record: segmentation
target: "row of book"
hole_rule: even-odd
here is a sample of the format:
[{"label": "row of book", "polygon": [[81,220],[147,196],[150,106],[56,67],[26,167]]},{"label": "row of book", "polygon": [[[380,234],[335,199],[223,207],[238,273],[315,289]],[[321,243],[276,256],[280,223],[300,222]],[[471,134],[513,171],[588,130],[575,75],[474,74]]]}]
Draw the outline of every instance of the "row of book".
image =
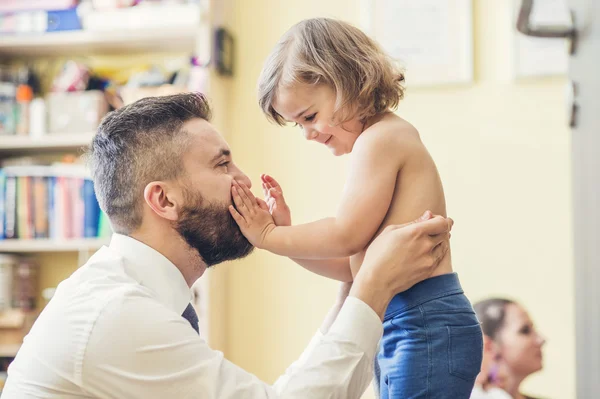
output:
[{"label": "row of book", "polygon": [[94,190],[93,183],[84,166],[76,164],[54,164],[52,165],[29,165],[7,166],[0,170],[0,239],[34,239],[38,238],[61,239],[70,239],[103,237],[111,234],[106,216],[100,209]]}]

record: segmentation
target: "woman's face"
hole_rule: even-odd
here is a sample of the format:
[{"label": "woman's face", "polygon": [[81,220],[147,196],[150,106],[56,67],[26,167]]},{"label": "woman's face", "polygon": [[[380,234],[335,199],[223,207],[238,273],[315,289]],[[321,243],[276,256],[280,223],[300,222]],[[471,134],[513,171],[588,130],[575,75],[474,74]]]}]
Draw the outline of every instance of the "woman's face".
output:
[{"label": "woman's face", "polygon": [[498,349],[504,365],[509,373],[523,378],[542,369],[543,365],[543,360],[542,347],[546,340],[537,332],[527,312],[520,305],[512,303],[506,306],[504,324],[497,337]]}]

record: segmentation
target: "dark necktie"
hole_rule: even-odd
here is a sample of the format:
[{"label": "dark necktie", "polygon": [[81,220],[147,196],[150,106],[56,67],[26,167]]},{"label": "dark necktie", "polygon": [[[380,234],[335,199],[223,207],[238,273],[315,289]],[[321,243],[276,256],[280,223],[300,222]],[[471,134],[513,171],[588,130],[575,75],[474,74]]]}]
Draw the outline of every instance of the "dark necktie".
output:
[{"label": "dark necktie", "polygon": [[191,303],[190,303],[183,312],[182,317],[186,319],[191,325],[194,330],[199,334],[199,324],[198,326],[199,320],[197,314]]}]

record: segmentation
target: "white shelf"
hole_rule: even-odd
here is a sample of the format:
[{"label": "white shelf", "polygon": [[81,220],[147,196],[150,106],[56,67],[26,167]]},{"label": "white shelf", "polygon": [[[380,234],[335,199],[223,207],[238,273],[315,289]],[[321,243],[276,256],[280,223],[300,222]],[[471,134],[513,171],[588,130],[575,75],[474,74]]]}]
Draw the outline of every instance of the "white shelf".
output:
[{"label": "white shelf", "polygon": [[27,253],[50,252],[74,252],[95,250],[109,243],[109,238],[103,238],[99,239],[80,239],[64,240],[36,239],[24,240],[18,239],[0,240],[0,253]]},{"label": "white shelf", "polygon": [[104,32],[86,31],[72,31],[52,32],[40,34],[0,35],[0,56],[71,56],[75,54],[117,54],[132,53],[193,51],[199,31],[198,27],[192,26],[184,27],[174,26],[169,28],[113,31]]},{"label": "white shelf", "polygon": [[0,135],[0,155],[3,153],[15,153],[34,152],[42,150],[76,150],[87,146],[91,143],[94,133],[79,133],[77,134],[58,134],[48,135],[37,138],[32,138],[28,136],[5,135]]}]

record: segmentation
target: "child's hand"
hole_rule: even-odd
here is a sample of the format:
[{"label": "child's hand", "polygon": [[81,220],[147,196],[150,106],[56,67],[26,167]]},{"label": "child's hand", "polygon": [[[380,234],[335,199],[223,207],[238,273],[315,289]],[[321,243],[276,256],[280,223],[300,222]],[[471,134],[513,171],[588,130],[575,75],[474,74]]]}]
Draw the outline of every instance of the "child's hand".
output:
[{"label": "child's hand", "polygon": [[274,221],[277,226],[291,226],[291,213],[289,208],[285,201],[280,185],[273,177],[265,174],[261,175],[262,185],[265,201],[274,220]]},{"label": "child's hand", "polygon": [[267,236],[276,226],[265,202],[256,198],[245,184],[233,180],[232,189],[232,195],[235,207],[231,206],[228,208],[234,219],[239,226],[241,231],[251,244],[258,248],[262,248]]}]

